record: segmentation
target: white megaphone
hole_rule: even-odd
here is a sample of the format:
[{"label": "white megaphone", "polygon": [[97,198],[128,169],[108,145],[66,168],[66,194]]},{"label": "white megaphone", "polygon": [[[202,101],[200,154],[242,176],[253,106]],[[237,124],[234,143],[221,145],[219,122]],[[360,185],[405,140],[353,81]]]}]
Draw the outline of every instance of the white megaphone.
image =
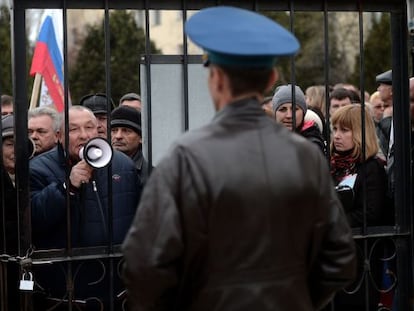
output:
[{"label": "white megaphone", "polygon": [[87,162],[91,166],[95,168],[102,168],[108,165],[112,158],[113,152],[112,147],[105,139],[100,137],[96,137],[88,141],[87,144],[82,147],[79,151],[79,157]]}]

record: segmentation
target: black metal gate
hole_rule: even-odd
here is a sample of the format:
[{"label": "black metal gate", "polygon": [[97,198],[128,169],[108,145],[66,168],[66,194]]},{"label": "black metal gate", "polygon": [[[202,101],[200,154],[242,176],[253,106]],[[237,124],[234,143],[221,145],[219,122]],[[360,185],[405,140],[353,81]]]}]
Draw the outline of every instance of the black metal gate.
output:
[{"label": "black metal gate", "polygon": [[[393,92],[394,107],[395,159],[396,186],[395,191],[395,226],[387,226],[354,228],[354,235],[359,251],[360,269],[357,281],[345,291],[349,297],[358,295],[365,303],[365,310],[371,310],[372,291],[384,295],[393,294],[395,310],[412,310],[413,255],[412,234],[413,217],[412,212],[411,148],[410,135],[408,75],[409,68],[407,14],[405,1],[370,0],[346,1],[339,0],[229,1],[177,1],[165,0],[151,1],[147,0],[137,1],[128,0],[108,1],[83,0],[71,1],[37,0],[15,0],[12,6],[13,74],[13,88],[15,127],[17,211],[18,219],[17,233],[19,238],[17,256],[9,254],[6,249],[0,250],[0,310],[17,310],[6,298],[14,288],[7,288],[7,278],[16,278],[14,283],[17,287],[20,279],[30,280],[30,275],[34,276],[36,283],[34,291],[18,291],[20,310],[32,310],[32,302],[41,291],[42,275],[55,274],[55,279],[65,290],[61,295],[49,299],[50,311],[55,307],[65,310],[120,310],[125,308],[125,297],[120,284],[120,270],[122,256],[119,245],[109,244],[105,246],[76,249],[69,242],[65,249],[38,250],[32,246],[28,149],[24,142],[27,138],[28,104],[26,79],[29,66],[26,61],[26,11],[32,9],[58,8],[63,10],[64,34],[64,102],[69,103],[67,51],[67,9],[99,9],[104,11],[105,39],[106,91],[109,98],[111,88],[110,53],[109,42],[111,34],[109,20],[110,10],[138,10],[143,17],[146,39],[146,52],[142,59],[147,82],[144,86],[146,112],[144,121],[147,138],[145,149],[150,165],[154,158],[153,153],[152,108],[152,74],[151,67],[158,58],[152,57],[150,47],[150,12],[175,10],[181,12],[183,23],[186,19],[188,12],[215,5],[233,5],[264,12],[287,11],[291,16],[300,11],[321,12],[324,17],[325,59],[324,81],[327,86],[330,80],[328,20],[331,12],[355,12],[358,16],[360,55],[364,55],[363,34],[364,12],[385,12],[390,15],[392,46]],[[183,93],[181,105],[183,117],[180,124],[182,131],[188,130],[191,117],[189,113],[189,65],[194,62],[194,56],[188,54],[188,44],[183,33],[183,53],[177,56],[182,67],[182,75],[177,79],[182,79]],[[384,285],[375,273],[373,260],[378,258],[378,252],[381,252],[381,263],[389,262],[390,283]],[[80,282],[99,289],[100,297],[91,294],[87,299],[78,300],[74,292]],[[97,269],[97,279],[84,280],[81,275],[88,269]],[[295,60],[292,58],[289,81],[295,81]],[[360,77],[365,76],[364,57],[360,58]],[[364,79],[360,79],[359,87],[363,95],[365,89]],[[341,310],[339,305],[332,304],[330,310]],[[8,203],[2,199],[3,210]],[[295,21],[293,17],[290,21],[292,29]],[[1,182],[2,194],[5,187]],[[177,57],[171,62],[177,64]],[[65,113],[69,112],[66,104]]]}]

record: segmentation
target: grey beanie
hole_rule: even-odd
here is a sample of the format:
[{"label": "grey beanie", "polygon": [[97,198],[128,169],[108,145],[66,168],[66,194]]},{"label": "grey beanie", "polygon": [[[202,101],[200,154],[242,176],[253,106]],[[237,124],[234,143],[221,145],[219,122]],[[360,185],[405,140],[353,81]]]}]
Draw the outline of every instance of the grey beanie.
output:
[{"label": "grey beanie", "polygon": [[[286,103],[292,103],[292,86],[293,85],[289,84],[288,85],[284,85],[280,86],[276,89],[275,93],[272,99],[272,103],[273,111],[276,112],[279,108],[282,105]],[[295,86],[295,97],[296,105],[302,109],[304,114],[305,115],[307,111],[307,107],[304,93],[303,92],[299,86]]]},{"label": "grey beanie", "polygon": [[14,116],[11,114],[7,115],[2,117],[2,136],[3,138],[8,137],[13,137],[14,135]]},{"label": "grey beanie", "polygon": [[[1,122],[2,120],[2,137],[3,139],[11,137],[14,137],[14,115],[10,114],[9,115],[3,116]],[[29,137],[28,138],[28,148],[29,158],[33,158],[36,149],[34,141]]]}]

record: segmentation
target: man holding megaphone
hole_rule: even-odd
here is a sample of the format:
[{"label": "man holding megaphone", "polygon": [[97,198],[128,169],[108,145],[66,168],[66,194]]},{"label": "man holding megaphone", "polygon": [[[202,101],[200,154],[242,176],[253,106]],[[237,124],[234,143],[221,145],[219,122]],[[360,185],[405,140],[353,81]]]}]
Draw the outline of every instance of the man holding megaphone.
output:
[{"label": "man holding megaphone", "polygon": [[[69,133],[65,134],[65,124],[64,117],[61,126],[61,137],[57,146],[51,150],[34,158],[30,163],[30,169],[32,232],[33,245],[37,248],[62,248],[67,247],[67,232],[72,238],[72,247],[82,247],[106,245],[110,234],[113,244],[121,243],[132,221],[141,193],[140,181],[134,164],[128,156],[118,151],[113,151],[105,139],[98,138],[97,121],[92,111],[85,107],[77,105],[69,108],[67,119]],[[49,283],[52,297],[58,297],[64,290],[64,280],[58,285]],[[80,298],[87,298],[83,286],[78,286],[74,296]],[[71,227],[67,229],[67,197],[69,198],[71,223]],[[48,272],[48,275],[53,275],[54,280],[50,277],[43,283],[56,282],[56,276]],[[108,202],[111,198],[113,210],[110,214]],[[112,193],[108,193],[108,185],[110,181]],[[108,215],[113,215],[112,219],[108,219]],[[88,269],[88,275],[94,269]],[[111,227],[113,232],[108,232]]]},{"label": "man holding megaphone", "polygon": [[[33,233],[33,241],[37,247],[65,247],[66,215],[66,191],[69,191],[71,203],[73,207],[73,226],[83,226],[74,230],[79,233],[73,241],[74,246],[92,246],[105,244],[107,240],[105,234],[109,219],[105,219],[105,226],[89,219],[80,219],[79,211],[81,208],[94,214],[100,211],[98,204],[102,204],[103,214],[107,215],[107,201],[109,197],[107,190],[108,182],[112,180],[113,194],[113,208],[123,221],[119,224],[117,219],[113,219],[114,225],[113,233],[114,242],[121,242],[130,223],[138,202],[141,190],[134,163],[129,157],[118,151],[113,151],[110,145],[103,138],[97,138],[97,124],[96,117],[88,108],[80,106],[71,106],[69,110],[68,124],[69,134],[65,135],[65,122],[63,117],[61,129],[62,134],[59,144],[50,151],[35,158],[30,162],[31,178],[31,198]],[[108,177],[108,169],[103,168],[111,162],[111,173]],[[66,180],[65,169],[68,169],[68,180]],[[65,153],[69,155],[66,163]],[[53,237],[49,236],[52,230]]]}]

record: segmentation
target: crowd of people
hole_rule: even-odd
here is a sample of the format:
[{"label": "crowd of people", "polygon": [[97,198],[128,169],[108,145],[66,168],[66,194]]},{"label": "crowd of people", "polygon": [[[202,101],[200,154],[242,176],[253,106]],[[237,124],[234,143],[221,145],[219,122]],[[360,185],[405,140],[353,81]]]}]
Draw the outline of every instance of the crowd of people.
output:
[{"label": "crowd of people", "polygon": [[[317,85],[308,87],[304,94],[299,86],[286,85],[277,87],[273,97],[262,102],[262,107],[271,118],[316,144],[324,153],[329,163],[332,181],[336,187],[337,194],[341,201],[350,226],[353,227],[394,225],[394,190],[395,186],[393,149],[394,145],[392,85],[392,70],[376,75],[377,89],[371,96],[367,91],[362,95],[356,86],[346,83],[337,84],[333,86]],[[335,310],[365,310],[365,288],[360,288],[354,296],[339,294]],[[372,275],[376,275],[378,285],[383,281],[381,272],[385,264],[389,272],[394,270],[395,261],[384,262],[385,254],[389,253],[389,247],[384,247],[383,252],[370,258],[370,268]],[[393,309],[392,299],[383,299],[379,292],[370,287],[369,292],[369,306],[373,309],[380,307]],[[410,78],[410,118],[414,130],[414,78]],[[318,131],[313,130],[309,136],[309,128],[318,128]],[[414,145],[411,141],[411,157],[414,156],[412,150]],[[359,258],[361,267],[365,259]],[[357,243],[362,251],[364,245]],[[273,103],[273,110],[270,109],[269,103]],[[326,147],[321,149],[321,140]],[[309,111],[314,112],[311,116],[307,116]]]},{"label": "crowd of people", "polygon": [[[128,93],[127,101],[123,99],[117,108],[108,110],[106,94],[93,94],[83,97],[78,105],[70,106],[68,116],[57,112],[54,107],[41,106],[28,111],[28,142],[30,158],[29,168],[30,176],[30,198],[32,233],[32,244],[35,249],[56,249],[70,247],[83,247],[105,245],[110,242],[119,245],[123,240],[135,214],[142,190],[149,173],[148,165],[142,154],[141,121],[140,106],[132,107],[123,103],[131,101],[131,95],[135,101],[140,100],[139,95],[132,93]],[[11,96],[2,95],[2,138],[3,144],[2,179],[4,186],[2,205],[5,209],[2,218],[1,224],[5,223],[5,238],[0,241],[0,251],[16,257],[18,234],[17,197],[15,181],[14,128],[13,101]],[[64,275],[57,272],[56,267],[41,267],[36,272],[36,289],[42,288],[42,294],[38,300],[35,296],[34,310],[45,310],[57,303],[49,298],[64,297],[66,289]],[[93,168],[81,155],[80,151],[88,142],[97,137],[107,139],[107,121],[109,117],[112,136],[110,170]],[[17,293],[20,277],[16,273],[9,277],[9,305],[17,304]],[[83,273],[83,280],[99,279],[101,271],[89,267],[87,273]],[[89,286],[78,286],[75,291],[75,296],[97,295],[88,291]],[[70,226],[67,225],[67,212],[70,208]],[[67,193],[71,198],[67,202]]]},{"label": "crowd of people", "polygon": [[[65,120],[53,107],[43,106],[28,111],[28,142],[30,158],[31,213],[33,232],[33,245],[38,248],[66,248],[66,192],[69,188],[70,198],[72,247],[104,245],[108,240],[108,177],[105,170],[93,170],[79,155],[79,149],[94,137],[110,138],[114,151],[112,160],[113,230],[112,234],[114,243],[122,243],[130,226],[144,186],[150,171],[142,153],[141,110],[141,100],[138,94],[128,93],[120,101],[118,107],[114,107],[113,101],[104,94],[97,93],[83,97],[78,105],[70,107],[68,116],[69,142],[65,144]],[[334,87],[326,97],[326,86],[310,86],[304,93],[298,85],[282,85],[276,88],[273,95],[262,102],[262,108],[271,119],[314,143],[327,160],[331,169],[331,176],[351,227],[387,225],[393,224],[392,187],[392,176],[385,174],[392,147],[392,75],[390,71],[377,76],[378,88],[364,103],[366,109],[361,113],[362,105],[357,88]],[[13,109],[12,96],[2,95],[3,178],[5,188],[6,244],[1,246],[2,251],[15,254],[17,250],[16,190],[14,184],[14,146]],[[58,291],[53,294],[53,287],[43,285],[54,295],[63,295]],[[414,81],[410,79],[410,92],[414,94]],[[113,110],[108,112],[108,99]],[[65,160],[65,153],[69,153],[69,161]],[[68,180],[64,173],[69,170]]]},{"label": "crowd of people", "polygon": [[[331,87],[315,85],[302,90],[300,86],[288,84],[276,87],[277,73],[272,70],[277,55],[292,55],[299,49],[295,38],[256,14],[242,10],[236,14],[246,14],[239,27],[256,23],[266,25],[261,31],[243,39],[250,44],[262,36],[271,35],[286,44],[262,47],[256,44],[253,52],[237,40],[238,34],[222,31],[233,18],[233,9],[216,8],[217,12],[202,11],[187,23],[186,33],[208,54],[209,88],[217,113],[210,125],[184,135],[149,177],[152,170],[142,153],[141,98],[137,93],[126,93],[116,104],[102,92],[81,97],[79,104],[69,107],[67,115],[59,114],[53,107],[41,106],[28,111],[28,134],[32,244],[37,249],[102,246],[108,243],[123,244],[125,256],[124,279],[133,310],[142,310],[173,303],[180,308],[201,307],[208,309],[238,303],[254,309],[262,305],[283,305],[285,310],[309,310],[306,305],[323,308],[336,292],[354,278],[355,256],[350,227],[392,225],[394,217],[392,200],[394,188],[392,70],[376,75],[378,90],[372,94],[363,94],[352,84],[339,83]],[[16,256],[18,234],[15,174],[13,97],[1,95],[2,131],[2,182],[4,186],[1,222],[6,239],[0,239],[0,252]],[[36,282],[45,294],[35,302],[35,310],[45,310],[57,304],[52,298],[65,297],[66,285],[51,266],[39,269]],[[95,169],[79,152],[96,136],[108,141],[112,149],[110,168]],[[81,285],[74,289],[74,297],[82,299],[98,294]],[[236,42],[217,51],[214,36]],[[414,123],[414,78],[410,78],[411,118]],[[95,280],[99,274],[93,266],[83,276],[85,280]],[[9,290],[10,303],[17,303],[16,291]],[[8,286],[17,290],[18,280],[10,279]],[[284,288],[287,281],[295,288],[296,294]],[[210,20],[214,12],[216,24],[202,24]],[[272,87],[272,96],[262,97]],[[202,27],[210,32],[201,37]],[[105,306],[109,297],[101,297]],[[292,232],[288,226],[301,228]],[[287,231],[291,241],[285,241]]]},{"label": "crowd of people", "polygon": [[[330,165],[332,178],[337,187],[338,193],[348,214],[350,224],[354,227],[362,226],[364,217],[366,225],[373,226],[393,224],[393,189],[394,185],[393,174],[393,144],[394,140],[392,110],[392,70],[377,74],[376,79],[379,88],[371,95],[366,91],[364,95],[364,101],[360,100],[362,95],[356,86],[346,83],[339,83],[333,86],[317,85],[308,87],[304,93],[299,86],[285,85],[276,88],[273,98],[269,97],[262,103],[262,107],[269,116],[289,129],[303,136],[316,144],[324,153]],[[410,92],[414,92],[414,78],[410,78]],[[409,106],[414,106],[414,100]],[[365,214],[363,207],[366,203]]]}]

